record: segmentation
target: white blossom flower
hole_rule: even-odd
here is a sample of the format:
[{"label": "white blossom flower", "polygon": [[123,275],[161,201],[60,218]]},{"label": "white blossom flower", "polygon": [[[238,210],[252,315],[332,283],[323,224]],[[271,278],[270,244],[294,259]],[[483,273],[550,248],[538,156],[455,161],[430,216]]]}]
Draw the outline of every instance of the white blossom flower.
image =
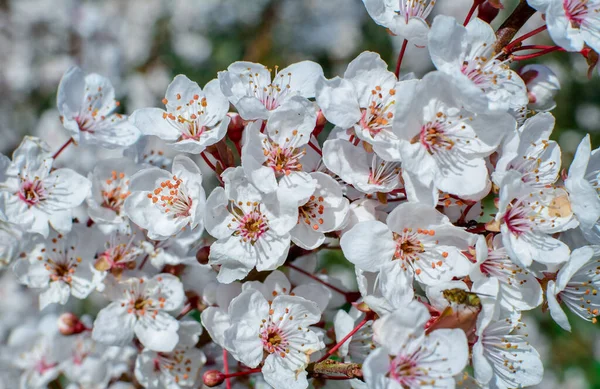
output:
[{"label": "white blossom flower", "polygon": [[254,266],[258,271],[273,270],[284,263],[291,243],[289,232],[297,223],[297,202],[280,201],[275,194],[268,196],[264,195],[251,184],[244,174],[244,168],[238,167],[227,169],[221,176],[224,182],[224,188],[219,187],[214,190],[207,199],[205,221],[207,231],[218,240],[210,246],[210,264],[221,265],[218,278],[220,282],[228,283],[245,277]]},{"label": "white blossom flower", "polygon": [[468,250],[469,246],[474,246],[476,237],[451,224],[447,217],[432,208],[422,204],[406,202],[396,207],[387,218],[387,225],[378,221],[368,221],[359,223],[341,237],[340,244],[346,258],[360,269],[366,271],[380,271],[379,280],[383,287],[395,287],[405,291],[399,293],[411,293],[413,279],[428,285],[450,280],[454,277],[460,277],[469,273],[471,263],[462,252]]},{"label": "white blossom flower", "polygon": [[88,179],[92,184],[90,196],[86,200],[88,207],[88,213],[91,219],[97,223],[122,224],[127,221],[123,208],[125,200],[130,194],[129,188],[129,184],[131,176],[142,168],[141,166],[126,158],[117,158],[101,160],[88,175]]},{"label": "white blossom flower", "polygon": [[545,14],[546,23],[551,37],[556,44],[569,51],[581,51],[586,44],[597,52],[600,52],[600,1],[596,0],[527,0],[528,4],[537,10]]},{"label": "white blossom flower", "polygon": [[568,176],[565,180],[565,186],[569,193],[572,208],[574,213],[579,221],[581,230],[588,241],[595,244],[600,243],[600,226],[598,222],[600,218],[600,197],[598,193],[600,186],[600,154],[597,150],[591,151],[591,144],[590,137],[588,134],[581,142],[577,149],[574,159],[570,165]]},{"label": "white blossom flower", "polygon": [[41,289],[39,301],[40,310],[51,304],[56,303],[65,305],[71,295],[79,299],[84,299],[97,287],[94,278],[93,259],[95,252],[95,242],[89,229],[77,224],[71,233],[64,235],[54,232],[49,235],[48,239],[34,247],[27,255],[14,263],[13,270],[20,282],[31,288]]},{"label": "white blossom flower", "polygon": [[368,356],[363,365],[363,374],[369,388],[376,389],[401,388],[450,388],[455,386],[453,377],[461,372],[467,364],[469,351],[465,334],[462,330],[454,329],[438,329],[426,335],[424,327],[429,318],[428,310],[420,303],[413,301],[402,310],[398,310],[376,321],[373,325],[374,339],[380,346]]},{"label": "white blossom flower", "polygon": [[58,87],[57,100],[57,105],[63,125],[76,144],[81,142],[100,145],[107,148],[128,147],[135,143],[140,135],[138,129],[123,115],[114,113],[119,104],[115,99],[113,87],[109,80],[95,73],[86,75],[78,67],[71,67],[64,75]]},{"label": "white blossom flower", "polygon": [[410,42],[418,46],[425,46],[427,43],[427,35],[429,31],[429,26],[425,20],[433,9],[437,1],[435,0],[363,0],[368,13],[376,23],[387,28],[394,34],[406,39]]},{"label": "white blossom flower", "polygon": [[516,72],[510,69],[508,60],[498,59],[504,53],[494,53],[494,45],[497,39],[493,28],[480,19],[474,18],[464,27],[452,17],[444,15],[438,15],[434,20],[428,38],[428,46],[432,61],[437,69],[449,75],[454,83],[459,87],[466,106],[475,112],[481,112],[487,109],[507,111],[511,107],[526,106],[529,101],[525,84]]},{"label": "white blossom flower", "polygon": [[501,389],[538,385],[542,380],[544,370],[539,354],[528,341],[525,334],[512,333],[519,324],[508,318],[492,318],[493,312],[484,310],[477,331],[478,338],[473,347],[472,356],[475,377],[480,385]]},{"label": "white blossom flower", "polygon": [[600,313],[600,297],[597,292],[600,287],[600,271],[598,267],[600,263],[600,246],[586,246],[573,251],[569,260],[558,273],[555,281],[551,279],[548,283],[546,297],[552,318],[565,330],[572,331],[568,319],[560,305],[562,303],[574,313],[582,319],[596,323],[596,318]]},{"label": "white blossom flower", "polygon": [[135,231],[126,233],[115,231],[101,237],[103,244],[97,251],[94,263],[94,267],[96,270],[96,276],[99,281],[104,279],[109,273],[117,279],[121,279],[123,273],[127,273],[135,269],[144,256],[145,252],[141,243],[142,238],[138,230],[133,230]]},{"label": "white blossom flower", "polygon": [[230,120],[227,114],[229,107],[229,102],[220,89],[219,81],[215,79],[209,82],[203,90],[184,75],[177,75],[168,87],[163,102],[166,107],[166,111],[158,108],[142,108],[133,113],[131,120],[144,135],[154,135],[166,141],[173,142],[169,144],[175,151],[198,154],[204,151],[206,147],[215,144],[225,137]]},{"label": "white blossom flower", "polygon": [[287,387],[293,389],[304,389],[308,387],[306,368],[311,354],[325,347],[317,334],[308,327],[318,322],[321,316],[321,312],[315,303],[297,296],[279,295],[268,301],[258,290],[248,289],[231,301],[229,309],[232,325],[225,333],[226,348],[235,351],[236,358],[249,367],[256,367],[263,361],[262,373],[267,383],[274,387]]},{"label": "white blossom flower", "polygon": [[305,100],[293,98],[286,105],[273,112],[266,124],[265,134],[261,133],[261,121],[257,121],[246,127],[244,144],[242,150],[242,166],[250,182],[263,193],[286,192],[279,195],[299,199],[309,195],[315,188],[315,183],[304,169],[303,163],[316,121],[316,113],[311,103]]},{"label": "white blossom flower", "polygon": [[349,206],[349,201],[343,196],[341,187],[335,180],[325,173],[318,172],[314,172],[309,174],[316,183],[315,191],[308,198],[303,201],[298,209],[298,220],[297,224],[290,232],[292,241],[297,245],[305,249],[313,249],[322,245],[325,240],[325,233],[337,230],[344,222]]},{"label": "white blossom flower", "polygon": [[35,235],[30,235],[26,233],[20,225],[10,223],[0,220],[0,270],[1,270],[10,265],[15,260],[16,260],[21,253],[25,252],[30,245],[37,240]]},{"label": "white blossom flower", "polygon": [[519,172],[524,183],[532,188],[544,188],[555,183],[558,179],[561,165],[561,151],[559,145],[554,141],[549,139],[555,123],[553,115],[549,113],[540,113],[526,120],[522,126],[503,144],[501,157],[496,164],[496,169],[492,176],[494,183],[500,186],[507,171],[513,170]]},{"label": "white blossom flower", "polygon": [[183,287],[178,278],[170,274],[159,274],[150,279],[140,278],[131,278],[116,284],[108,284],[106,292],[111,302],[99,312],[94,323],[92,335],[95,340],[102,343],[118,346],[124,346],[133,340],[134,334],[144,346],[151,350],[159,352],[171,352],[175,347],[179,338],[177,332],[179,328],[179,322],[167,312],[176,311],[182,307],[185,297]]},{"label": "white blossom flower", "polygon": [[559,79],[553,71],[545,65],[539,64],[529,64],[521,68],[519,72],[527,87],[530,108],[537,111],[550,111],[556,107],[556,103],[553,98],[559,91],[561,87]]},{"label": "white blossom flower", "polygon": [[398,137],[392,131],[396,100],[396,93],[397,89],[414,88],[418,81],[412,80],[398,82],[395,74],[387,70],[387,65],[378,54],[371,52],[363,52],[349,64],[343,78],[336,77],[330,80],[321,77],[317,83],[317,91],[316,100],[327,120],[342,129],[352,129],[358,138],[372,145],[374,151],[382,158],[391,161],[400,161],[400,155],[398,149]]},{"label": "white blossom flower", "polygon": [[477,115],[464,108],[463,93],[453,84],[448,76],[439,72],[432,72],[425,76],[412,96],[402,96],[403,90],[398,91],[398,98],[410,103],[397,106],[394,129],[400,139],[400,152],[402,156],[402,167],[412,174],[423,186],[427,187],[433,184],[439,190],[462,197],[481,198],[489,192],[490,186],[486,164],[484,158],[494,152],[504,136],[514,131],[516,124],[509,114],[501,112],[491,112]]},{"label": "white blossom flower", "polygon": [[37,138],[25,137],[23,141],[13,154],[13,159],[4,176],[4,182],[0,182],[0,214],[4,214],[7,221],[22,225],[28,232],[35,232],[47,237],[49,233],[48,223],[56,230],[64,234],[70,231],[72,223],[72,214],[71,210],[81,204],[88,195],[91,185],[87,179],[70,169],[64,168],[52,170],[53,160],[45,144]]},{"label": "white blossom flower", "polygon": [[193,229],[202,225],[202,216],[204,212],[205,194],[202,184],[202,173],[194,161],[184,155],[178,155],[173,161],[171,172],[157,168],[142,169],[131,177],[129,187],[131,193],[124,202],[125,210],[130,219],[141,228],[148,230],[148,236],[155,240],[164,240],[180,232],[185,228]]},{"label": "white blossom flower", "polygon": [[[260,64],[249,62],[235,62],[229,66],[227,70],[217,73],[222,92],[235,107],[244,120],[268,119],[272,113],[276,112],[280,107],[284,107],[291,100],[301,101],[315,96],[315,84],[318,78],[324,74],[320,65],[310,61],[301,61],[280,70],[276,67],[273,75],[271,78],[271,70]],[[310,109],[305,113],[310,115]]]},{"label": "white blossom flower", "polygon": [[500,226],[503,244],[510,258],[521,267],[528,268],[534,261],[544,264],[559,264],[568,260],[570,250],[567,245],[550,235],[575,227],[573,216],[566,191],[558,188],[534,189],[524,183],[520,173],[513,171],[508,171],[503,179],[501,187],[497,214],[495,220]]},{"label": "white blossom flower", "polygon": [[543,298],[543,294],[541,286],[534,275],[522,268],[512,261],[503,245],[501,236],[497,235],[492,238],[491,236],[486,239],[480,239],[477,243],[476,250],[476,257],[477,263],[473,267],[470,276],[471,280],[476,283],[489,278],[494,278],[498,280],[499,284],[499,292],[497,299],[500,306],[508,313],[515,311],[524,311],[533,309],[542,304]]},{"label": "white blossom flower", "polygon": [[181,322],[178,331],[179,340],[174,350],[168,353],[164,352],[158,352],[147,349],[143,350],[136,359],[135,374],[137,380],[144,388],[155,389],[179,389],[184,388],[197,387],[197,381],[200,375],[200,370],[206,362],[206,358],[202,351],[195,346],[199,339],[202,329],[201,324],[195,321],[187,320]]}]

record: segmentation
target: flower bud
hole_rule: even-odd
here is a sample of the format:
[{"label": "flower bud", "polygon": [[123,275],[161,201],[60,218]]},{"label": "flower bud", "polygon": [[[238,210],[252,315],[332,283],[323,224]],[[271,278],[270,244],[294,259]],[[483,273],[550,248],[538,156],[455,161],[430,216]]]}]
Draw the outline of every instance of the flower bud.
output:
[{"label": "flower bud", "polygon": [[525,66],[521,69],[520,74],[526,84],[528,90],[529,104],[531,109],[542,111],[548,111],[554,108],[556,105],[554,97],[560,88],[560,83],[557,77],[547,66],[535,64]]},{"label": "flower bud", "polygon": [[203,384],[209,387],[214,387],[219,385],[223,383],[225,379],[225,376],[220,371],[216,370],[209,370],[204,373],[203,378]]},{"label": "flower bud", "polygon": [[210,251],[210,246],[205,246],[201,248],[196,252],[196,258],[199,263],[204,265],[208,264]]},{"label": "flower bud", "polygon": [[244,122],[240,115],[235,113],[230,113],[229,116],[231,120],[230,121],[227,131],[227,133],[232,142],[237,143],[241,141],[244,128]]},{"label": "flower bud", "polygon": [[[499,13],[500,9],[498,5],[498,1],[489,1],[489,0],[480,4],[478,8],[478,12],[477,17],[485,22],[490,23],[496,18]],[[500,6],[501,8],[501,3]]]},{"label": "flower bud", "polygon": [[312,134],[316,137],[320,134],[327,122],[327,120],[321,110],[320,109],[317,115],[317,118],[314,130],[313,130]]},{"label": "flower bud", "polygon": [[66,336],[78,334],[88,329],[80,320],[77,316],[71,313],[63,313],[58,319],[58,327],[61,334]]}]

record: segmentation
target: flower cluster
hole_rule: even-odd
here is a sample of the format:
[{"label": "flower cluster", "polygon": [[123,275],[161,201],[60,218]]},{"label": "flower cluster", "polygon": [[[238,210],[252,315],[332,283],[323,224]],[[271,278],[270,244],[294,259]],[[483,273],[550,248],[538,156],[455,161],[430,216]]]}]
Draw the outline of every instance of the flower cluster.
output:
[{"label": "flower cluster", "polygon": [[[377,53],[365,51],[349,63],[342,77],[327,78],[319,64],[305,60],[280,69],[249,62],[234,62],[203,87],[179,74],[167,88],[161,107],[138,108],[129,116],[120,113],[110,80],[72,67],[58,85],[57,104],[69,140],[53,154],[43,139],[26,136],[10,158],[0,154],[0,296],[0,341],[0,387],[89,389],[234,387],[239,388],[452,388],[463,385],[497,388],[525,387],[540,384],[544,373],[540,355],[527,340],[521,314],[539,307],[568,332],[572,329],[566,311],[594,324],[600,312],[600,153],[592,149],[589,136],[582,140],[569,170],[561,170],[561,149],[551,138],[555,123],[551,110],[560,85],[551,70],[538,64],[516,70],[515,63],[556,51],[576,51],[589,58],[600,48],[600,1],[524,0],[497,32],[488,24],[501,2],[476,0],[463,24],[446,14],[430,18],[436,0],[363,0],[374,21],[405,40],[394,73]],[[73,160],[60,164],[62,150],[86,144],[121,151],[120,157],[97,160],[92,171],[85,171]],[[407,44],[427,50],[436,69],[419,79],[413,74],[398,75]],[[536,10],[544,13],[548,24],[514,39],[516,31]],[[546,30],[559,46],[522,46],[522,40]],[[337,257],[350,277],[337,277],[326,258]]]}]

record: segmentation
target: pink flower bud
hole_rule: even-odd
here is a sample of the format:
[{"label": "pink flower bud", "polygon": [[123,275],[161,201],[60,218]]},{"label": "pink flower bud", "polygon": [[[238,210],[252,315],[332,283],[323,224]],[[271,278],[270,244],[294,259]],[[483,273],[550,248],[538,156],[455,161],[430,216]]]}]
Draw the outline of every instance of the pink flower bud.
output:
[{"label": "pink flower bud", "polygon": [[490,23],[496,18],[500,10],[497,4],[498,2],[494,2],[486,1],[479,5],[477,17],[485,22]]},{"label": "pink flower bud", "polygon": [[66,336],[78,334],[87,330],[88,329],[80,320],[77,316],[71,313],[65,313],[60,316],[58,320],[58,324],[59,330],[61,334]]},{"label": "pink flower bud", "polygon": [[225,379],[225,376],[220,371],[216,370],[209,370],[204,373],[203,378],[203,384],[209,387],[214,387],[223,383]]}]

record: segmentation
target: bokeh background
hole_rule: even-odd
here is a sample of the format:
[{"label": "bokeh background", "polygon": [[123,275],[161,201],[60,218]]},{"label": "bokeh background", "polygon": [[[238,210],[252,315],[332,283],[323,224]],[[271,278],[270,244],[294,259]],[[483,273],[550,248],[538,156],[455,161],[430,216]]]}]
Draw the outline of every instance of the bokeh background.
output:
[{"label": "bokeh background", "polygon": [[[168,84],[176,74],[183,73],[202,86],[234,61],[244,60],[282,67],[307,58],[322,64],[327,77],[342,74],[349,61],[365,50],[376,51],[394,68],[402,38],[391,36],[368,17],[361,0],[20,0],[0,0],[0,153],[10,154],[25,134],[40,136],[55,150],[68,138],[61,126],[55,106],[55,94],[61,76],[69,66],[78,65],[88,72],[101,73],[112,81],[126,114],[138,108],[159,105]],[[530,341],[540,352],[545,362],[545,379],[539,388],[600,388],[600,330],[592,324],[572,317],[573,332],[569,334],[554,324],[548,314],[535,313],[525,317]],[[536,60],[549,66],[559,77],[562,88],[556,98],[557,106],[553,112],[558,120],[553,137],[562,145],[564,167],[568,165],[579,142],[586,133],[591,133],[594,147],[600,145],[600,81],[597,70],[588,79],[588,66],[583,57],[575,54],[558,53]],[[419,76],[433,69],[425,48],[408,47],[401,73],[414,72]],[[452,15],[462,22],[471,4],[471,0],[439,0],[433,12]],[[343,272],[343,262],[329,255],[321,261],[332,272]],[[516,4],[516,0],[504,0],[505,9],[492,24],[498,25]],[[523,27],[526,32],[543,23],[538,13]],[[548,43],[547,34],[539,34],[536,43]],[[90,147],[89,154],[105,153]],[[79,163],[86,164],[84,158],[78,153]]]}]

